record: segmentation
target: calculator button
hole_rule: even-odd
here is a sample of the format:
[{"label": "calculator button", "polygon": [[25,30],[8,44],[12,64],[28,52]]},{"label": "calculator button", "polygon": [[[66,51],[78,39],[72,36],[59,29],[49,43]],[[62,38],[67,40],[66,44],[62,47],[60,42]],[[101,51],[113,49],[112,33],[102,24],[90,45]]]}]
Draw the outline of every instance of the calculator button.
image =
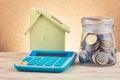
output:
[{"label": "calculator button", "polygon": [[34,63],[32,62],[30,62],[26,65],[34,65]]},{"label": "calculator button", "polygon": [[49,61],[44,65],[47,66],[52,66],[58,59],[58,57],[51,57],[51,59],[49,59]]},{"label": "calculator button", "polygon": [[42,59],[42,57],[37,57],[35,58],[37,62],[38,61]]},{"label": "calculator button", "polygon": [[27,62],[23,61],[18,64],[21,65],[24,66],[22,65],[27,65]]},{"label": "calculator button", "polygon": [[29,65],[36,65],[39,60],[41,60],[41,58],[37,58],[35,57],[29,61],[28,64]]},{"label": "calculator button", "polygon": [[68,58],[63,58],[59,59],[59,61],[53,66],[61,66],[65,63]]},{"label": "calculator button", "polygon": [[27,61],[28,62],[32,59],[34,58],[32,57],[26,57],[21,61]]},{"label": "calculator button", "polygon": [[54,65],[56,66],[62,66],[64,64],[58,63],[56,64]]},{"label": "calculator button", "polygon": [[46,62],[51,58],[49,57],[45,57],[43,58],[35,65],[40,66],[41,66],[45,64],[45,62]]}]

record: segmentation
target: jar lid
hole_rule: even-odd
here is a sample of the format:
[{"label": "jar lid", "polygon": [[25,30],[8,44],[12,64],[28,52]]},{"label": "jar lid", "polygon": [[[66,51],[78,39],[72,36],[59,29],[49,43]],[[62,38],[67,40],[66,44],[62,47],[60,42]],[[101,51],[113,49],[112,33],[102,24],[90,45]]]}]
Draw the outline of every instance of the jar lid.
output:
[{"label": "jar lid", "polygon": [[92,24],[101,25],[105,25],[114,24],[114,18],[110,17],[83,17],[81,23],[84,25]]}]

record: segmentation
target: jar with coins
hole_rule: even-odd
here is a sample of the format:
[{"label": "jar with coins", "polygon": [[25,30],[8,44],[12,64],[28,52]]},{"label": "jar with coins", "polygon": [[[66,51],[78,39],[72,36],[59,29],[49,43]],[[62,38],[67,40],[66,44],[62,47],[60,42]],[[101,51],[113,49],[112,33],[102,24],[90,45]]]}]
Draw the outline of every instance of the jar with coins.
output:
[{"label": "jar with coins", "polygon": [[82,37],[81,48],[81,52],[79,54],[79,59],[80,63],[84,63],[89,62],[100,65],[105,65],[109,64],[112,65],[116,63],[116,47],[114,38],[113,27],[114,23],[114,19],[110,17],[85,17],[83,18],[82,19],[82,24],[83,30]]}]

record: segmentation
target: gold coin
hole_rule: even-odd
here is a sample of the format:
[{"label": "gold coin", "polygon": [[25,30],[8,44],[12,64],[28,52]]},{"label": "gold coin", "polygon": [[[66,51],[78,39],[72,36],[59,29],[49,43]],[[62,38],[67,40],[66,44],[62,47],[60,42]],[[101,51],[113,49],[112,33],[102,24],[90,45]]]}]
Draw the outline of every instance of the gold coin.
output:
[{"label": "gold coin", "polygon": [[86,43],[90,45],[96,44],[95,43],[97,40],[97,36],[95,34],[91,34],[87,36],[86,39]]}]

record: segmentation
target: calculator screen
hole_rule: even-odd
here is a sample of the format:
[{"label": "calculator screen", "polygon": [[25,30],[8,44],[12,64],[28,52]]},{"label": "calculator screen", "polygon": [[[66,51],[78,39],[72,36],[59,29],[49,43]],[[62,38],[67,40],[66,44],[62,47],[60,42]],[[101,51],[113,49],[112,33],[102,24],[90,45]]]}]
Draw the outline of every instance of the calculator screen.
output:
[{"label": "calculator screen", "polygon": [[49,53],[37,53],[36,56],[51,56],[62,57],[66,57],[68,55],[66,54],[61,54]]}]

